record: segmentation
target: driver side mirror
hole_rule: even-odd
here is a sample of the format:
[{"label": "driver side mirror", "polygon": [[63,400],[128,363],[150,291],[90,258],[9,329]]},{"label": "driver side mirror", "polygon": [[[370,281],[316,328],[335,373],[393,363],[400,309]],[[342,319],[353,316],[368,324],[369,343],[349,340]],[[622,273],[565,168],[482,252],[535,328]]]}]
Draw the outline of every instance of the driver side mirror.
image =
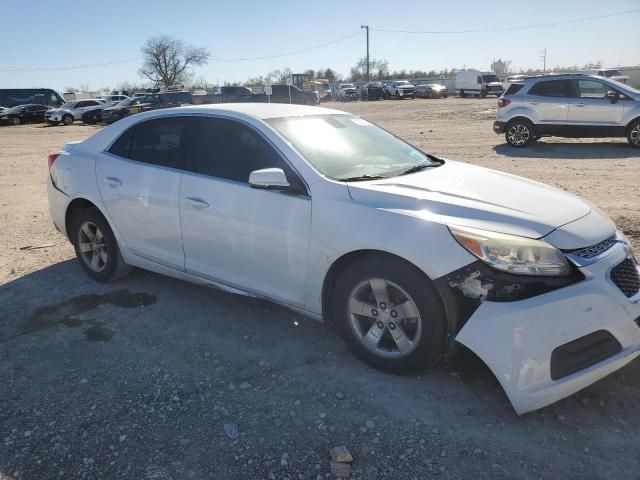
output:
[{"label": "driver side mirror", "polygon": [[252,171],[249,176],[249,184],[252,188],[256,188],[272,190],[287,190],[290,186],[290,185],[284,172],[281,168],[268,168],[264,169]]},{"label": "driver side mirror", "polygon": [[619,100],[619,96],[618,92],[612,91],[608,91],[605,97],[609,99],[611,103],[615,103]]}]

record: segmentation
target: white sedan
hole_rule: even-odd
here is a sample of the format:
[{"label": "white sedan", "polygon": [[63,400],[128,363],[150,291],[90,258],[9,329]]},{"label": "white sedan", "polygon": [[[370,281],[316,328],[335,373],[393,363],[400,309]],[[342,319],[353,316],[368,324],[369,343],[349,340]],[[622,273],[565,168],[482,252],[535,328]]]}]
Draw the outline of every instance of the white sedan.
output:
[{"label": "white sedan", "polygon": [[604,213],[579,198],[527,179],[429,155],[363,119],[340,111],[305,106],[247,103],[177,108],[139,114],[119,121],[82,142],[68,143],[60,153],[50,155],[49,203],[54,225],[72,241],[82,269],[97,282],[120,279],[133,266],[237,293],[269,299],[315,318],[330,320],[357,356],[374,367],[394,372],[414,371],[434,366],[451,355],[458,341],[474,351],[496,375],[518,414],[534,410],[574,393],[628,363],[640,353],[640,273],[628,242]]}]

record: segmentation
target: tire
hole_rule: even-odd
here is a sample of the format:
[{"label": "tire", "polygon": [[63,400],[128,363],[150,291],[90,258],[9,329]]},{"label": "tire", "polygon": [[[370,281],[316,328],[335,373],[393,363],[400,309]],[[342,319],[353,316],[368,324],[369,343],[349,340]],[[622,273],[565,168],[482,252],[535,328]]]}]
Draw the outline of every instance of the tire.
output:
[{"label": "tire", "polygon": [[[332,299],[332,318],[336,323],[344,340],[355,355],[364,362],[377,369],[398,374],[410,373],[433,367],[445,356],[447,339],[447,322],[441,300],[429,279],[415,267],[398,259],[381,255],[373,258],[369,257],[358,260],[346,267],[337,278]],[[405,319],[399,320],[402,313],[395,307],[404,304]],[[378,297],[374,296],[372,284],[377,287]],[[397,344],[394,336],[399,337]]]},{"label": "tire", "polygon": [[640,119],[637,119],[630,123],[628,128],[627,139],[629,143],[636,148],[640,148]]},{"label": "tire", "polygon": [[508,123],[505,130],[505,139],[509,145],[515,148],[522,148],[531,144],[536,137],[536,134],[534,126],[528,119],[515,119]]},{"label": "tire", "polygon": [[465,92],[463,91],[465,90],[460,90],[460,97],[465,98],[466,96]]},{"label": "tire", "polygon": [[74,120],[73,116],[69,114],[65,114],[62,118],[62,122],[65,126],[72,125],[74,121]]},{"label": "tire", "polygon": [[11,125],[16,126],[20,125],[21,122],[19,118],[12,118],[11,121]]},{"label": "tire", "polygon": [[[108,282],[116,280],[125,276],[131,271],[131,267],[124,262],[114,234],[108,223],[101,213],[94,207],[78,211],[73,220],[70,234],[78,260],[84,271],[94,280],[101,282]],[[101,241],[101,247],[94,244]],[[92,251],[86,251],[89,247]]]},{"label": "tire", "polygon": [[485,90],[481,90],[480,95],[481,98],[485,98],[487,95],[486,91]]}]

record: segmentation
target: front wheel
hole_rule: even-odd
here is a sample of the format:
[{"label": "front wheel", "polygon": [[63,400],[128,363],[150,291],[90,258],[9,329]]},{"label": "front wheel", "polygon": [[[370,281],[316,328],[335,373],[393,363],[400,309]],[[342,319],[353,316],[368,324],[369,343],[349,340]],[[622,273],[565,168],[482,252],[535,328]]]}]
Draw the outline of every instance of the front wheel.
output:
[{"label": "front wheel", "polygon": [[332,302],[333,316],[346,343],[357,357],[374,368],[395,373],[409,373],[432,367],[442,359],[446,350],[447,324],[441,301],[429,279],[415,267],[400,260],[384,256],[357,261],[342,272],[336,282]]},{"label": "front wheel", "polygon": [[20,125],[21,122],[19,118],[12,118],[11,120],[11,124],[14,126],[16,126]]},{"label": "front wheel", "polygon": [[630,144],[635,147],[640,148],[640,119],[638,119],[629,126],[627,138]]},{"label": "front wheel", "polygon": [[522,148],[532,143],[536,138],[536,134],[532,123],[525,119],[520,120],[515,120],[509,123],[507,126],[505,134],[505,138],[508,144],[516,148]]},{"label": "front wheel", "polygon": [[93,279],[100,282],[108,282],[123,277],[129,273],[132,268],[123,261],[115,236],[108,223],[99,211],[94,208],[88,208],[77,213],[73,220],[70,235],[72,239],[76,255],[84,271]]},{"label": "front wheel", "polygon": [[65,114],[62,119],[62,123],[67,126],[70,125],[72,125],[74,120],[72,115],[68,114]]}]

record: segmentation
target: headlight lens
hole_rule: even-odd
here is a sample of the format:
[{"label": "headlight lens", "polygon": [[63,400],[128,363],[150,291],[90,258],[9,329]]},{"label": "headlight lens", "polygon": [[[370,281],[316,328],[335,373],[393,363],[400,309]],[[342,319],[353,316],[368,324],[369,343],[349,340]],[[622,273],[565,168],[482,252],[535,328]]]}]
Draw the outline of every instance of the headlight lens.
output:
[{"label": "headlight lens", "polygon": [[515,274],[526,275],[551,276],[561,276],[570,274],[570,266],[564,254],[548,243],[538,240],[464,227],[450,226],[449,230],[457,241],[470,252],[484,262],[499,270]]}]

